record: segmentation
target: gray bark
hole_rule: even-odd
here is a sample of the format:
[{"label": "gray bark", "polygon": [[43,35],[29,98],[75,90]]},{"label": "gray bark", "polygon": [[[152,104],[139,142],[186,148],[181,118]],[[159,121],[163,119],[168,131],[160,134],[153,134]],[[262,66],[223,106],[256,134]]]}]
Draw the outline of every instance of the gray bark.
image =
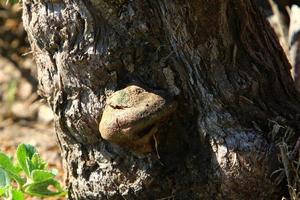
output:
[{"label": "gray bark", "polygon": [[[38,67],[38,76],[41,95],[46,98],[54,111],[57,136],[64,160],[70,199],[158,199],[162,198],[179,199],[243,199],[247,196],[251,199],[274,199],[283,196],[281,185],[275,185],[270,174],[280,167],[277,151],[276,141],[282,138],[285,128],[275,129],[279,126],[300,129],[296,125],[299,119],[300,101],[289,72],[290,66],[271,29],[252,1],[240,0],[209,1],[199,0],[168,1],[162,0],[148,1],[144,0],[120,1],[93,0],[89,1],[75,0],[23,0],[23,20]],[[162,90],[173,96],[178,106],[170,120],[164,123],[159,130],[160,140],[157,149],[160,159],[155,151],[144,155],[136,154],[124,147],[107,142],[101,138],[98,128],[107,97],[130,84],[138,84],[153,90]],[[289,142],[293,145],[296,135]]]}]

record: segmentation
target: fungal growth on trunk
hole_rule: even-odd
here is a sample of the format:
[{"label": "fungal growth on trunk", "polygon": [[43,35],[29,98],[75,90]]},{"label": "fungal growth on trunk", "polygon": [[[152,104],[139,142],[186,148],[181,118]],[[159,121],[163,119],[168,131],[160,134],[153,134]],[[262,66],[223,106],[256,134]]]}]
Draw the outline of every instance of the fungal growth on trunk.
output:
[{"label": "fungal growth on trunk", "polygon": [[152,138],[158,131],[158,127],[169,118],[176,108],[176,104],[170,96],[161,91],[154,91],[146,90],[134,84],[114,93],[107,99],[107,103],[103,113],[99,128],[102,138],[111,142],[127,148],[138,153],[147,153],[153,151],[153,145]]}]

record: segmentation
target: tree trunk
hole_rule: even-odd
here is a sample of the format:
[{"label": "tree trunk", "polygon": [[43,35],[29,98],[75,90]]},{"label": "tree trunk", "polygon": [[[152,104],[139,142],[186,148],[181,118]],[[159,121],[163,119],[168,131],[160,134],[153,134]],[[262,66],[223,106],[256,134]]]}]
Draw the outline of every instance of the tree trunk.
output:
[{"label": "tree trunk", "polygon": [[300,3],[298,3],[298,5],[295,4],[291,6],[290,11],[290,16],[289,35],[289,51],[290,61],[293,68],[292,73],[292,75],[294,79],[296,87],[297,90],[300,91],[300,33],[299,35],[300,27],[300,23],[299,19],[300,15]]},{"label": "tree trunk", "polygon": [[[298,135],[293,134],[287,139],[285,133],[292,128],[297,134],[300,109],[299,96],[295,89],[289,72],[290,66],[273,32],[252,1],[242,0],[207,1],[201,0],[166,1],[126,0],[93,0],[89,1],[77,0],[23,0],[23,19],[38,66],[38,75],[41,94],[47,99],[55,114],[56,131],[64,160],[70,199],[245,199],[275,199],[285,195],[281,185],[275,184],[276,175],[270,176],[279,166],[277,142],[283,139],[290,145],[294,145]],[[160,126],[151,140],[153,146],[151,153],[137,152],[126,145],[118,144],[102,139],[98,128],[109,97],[129,85],[135,85],[153,93],[159,90],[171,97],[177,105],[176,111],[172,113],[168,120],[160,119],[154,122]]]}]

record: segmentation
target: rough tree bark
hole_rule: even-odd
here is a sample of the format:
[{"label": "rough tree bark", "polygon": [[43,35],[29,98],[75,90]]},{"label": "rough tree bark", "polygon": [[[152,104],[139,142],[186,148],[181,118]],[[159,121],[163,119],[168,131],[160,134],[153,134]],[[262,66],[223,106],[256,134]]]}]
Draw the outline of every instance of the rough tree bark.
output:
[{"label": "rough tree bark", "polygon": [[[289,71],[290,66],[273,32],[252,1],[244,0],[225,0],[221,1],[189,0],[175,1],[157,0],[150,1],[142,0],[23,0],[23,19],[38,67],[38,75],[41,95],[47,99],[55,114],[56,132],[63,156],[69,190],[69,199],[158,199],[162,198],[187,199],[242,199],[246,196],[252,199],[274,199],[284,194],[281,185],[276,185],[271,176],[272,172],[280,167],[276,142],[283,137],[286,127],[294,129],[297,134],[300,109],[299,96],[294,88]],[[126,148],[107,142],[101,138],[98,128],[107,99],[112,93],[132,84],[137,84],[153,90],[162,90],[169,93],[177,103],[177,109],[169,121],[165,121],[159,129],[160,140],[156,151],[143,155],[134,153]],[[292,146],[297,136],[295,133],[288,142]]]}]

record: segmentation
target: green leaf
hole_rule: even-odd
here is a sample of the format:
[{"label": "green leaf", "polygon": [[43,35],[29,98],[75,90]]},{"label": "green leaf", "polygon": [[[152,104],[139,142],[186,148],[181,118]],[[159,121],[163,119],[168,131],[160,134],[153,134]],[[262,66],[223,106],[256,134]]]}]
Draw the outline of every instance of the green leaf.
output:
[{"label": "green leaf", "polygon": [[61,195],[65,195],[66,193],[61,186],[59,182],[53,179],[48,179],[48,180],[41,182],[34,182],[30,184],[29,184],[25,187],[25,191],[26,193],[34,196],[43,197],[48,197]]},{"label": "green leaf", "polygon": [[53,179],[55,176],[56,175],[52,173],[52,172],[44,170],[33,170],[32,173],[32,178],[33,182],[41,182],[45,181],[49,179]]},{"label": "green leaf", "polygon": [[15,169],[18,173],[18,174],[23,171],[22,167],[20,166],[18,162],[16,162],[15,164],[14,162]]},{"label": "green leaf", "polygon": [[15,169],[11,160],[7,155],[1,152],[0,153],[0,167],[1,167],[6,170],[9,169],[10,169],[10,170],[15,172]]},{"label": "green leaf", "polygon": [[[52,171],[46,170],[47,163],[43,160],[41,158],[37,152],[36,148],[31,145],[22,144],[18,146],[16,154],[17,160],[16,164],[13,164],[12,159],[4,153],[0,152],[0,197],[11,200],[25,200],[24,193],[34,196],[41,197],[59,196],[67,194],[66,193],[58,181],[54,179],[56,174]],[[16,189],[14,184],[10,184],[12,179],[16,180],[18,183],[18,189]],[[22,178],[19,174],[24,171],[27,176],[28,180]]]},{"label": "green leaf", "polygon": [[6,186],[10,184],[10,180],[9,176],[6,171],[1,168],[0,169],[0,188],[4,188]]},{"label": "green leaf", "polygon": [[15,180],[21,185],[22,185],[26,182],[18,175],[19,171],[15,168],[11,160],[8,156],[1,152],[0,153],[0,167],[4,170],[5,170],[9,177]]},{"label": "green leaf", "polygon": [[2,197],[5,193],[5,188],[0,188],[0,197]]},{"label": "green leaf", "polygon": [[12,192],[12,199],[15,200],[25,200],[24,195],[24,193],[23,192],[19,190],[13,189]]},{"label": "green leaf", "polygon": [[30,177],[30,174],[33,169],[31,168],[33,168],[31,160],[34,154],[37,153],[36,148],[31,145],[26,144],[22,144],[18,146],[17,151],[17,159],[19,163],[19,164],[24,171],[27,176]]},{"label": "green leaf", "polygon": [[32,163],[33,171],[34,169],[38,169],[42,170],[46,169],[47,165],[47,163],[42,159],[38,153],[35,153],[32,157],[31,159]]},{"label": "green leaf", "polygon": [[0,197],[1,197],[5,196],[5,192],[6,194],[8,190],[8,186],[4,187],[0,187]]}]

